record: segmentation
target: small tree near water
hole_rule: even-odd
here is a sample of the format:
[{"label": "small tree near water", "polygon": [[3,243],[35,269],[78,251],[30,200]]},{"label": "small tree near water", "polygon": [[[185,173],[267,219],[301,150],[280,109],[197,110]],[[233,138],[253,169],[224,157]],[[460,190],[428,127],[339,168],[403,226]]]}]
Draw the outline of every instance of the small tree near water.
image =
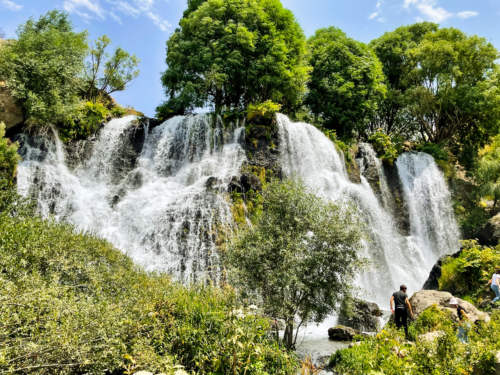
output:
[{"label": "small tree near water", "polygon": [[257,292],[267,315],[284,320],[286,325],[283,340],[286,347],[294,348],[300,326],[306,322],[320,322],[329,314],[349,291],[350,284],[359,264],[357,252],[360,245],[361,233],[359,220],[351,208],[328,202],[308,192],[303,183],[299,181],[290,180],[283,182],[272,182],[263,190],[263,203],[262,212],[254,225],[245,228],[236,233],[231,246],[226,255],[226,260],[236,284],[243,289]]}]

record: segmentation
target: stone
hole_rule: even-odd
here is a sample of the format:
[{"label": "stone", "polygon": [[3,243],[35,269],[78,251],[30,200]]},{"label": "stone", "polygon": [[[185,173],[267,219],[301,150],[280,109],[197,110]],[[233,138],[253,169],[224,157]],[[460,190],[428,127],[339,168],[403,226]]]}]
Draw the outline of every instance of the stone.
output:
[{"label": "stone", "polygon": [[208,191],[217,191],[219,186],[222,182],[221,180],[216,177],[212,176],[210,177],[209,177],[205,183],[205,186]]},{"label": "stone", "polygon": [[0,82],[0,122],[4,122],[6,126],[6,130],[12,128],[20,124],[24,121],[24,117],[22,109],[17,103],[15,99],[11,95],[9,91],[4,82]]},{"label": "stone", "polygon": [[[447,310],[451,312],[455,320],[459,320],[456,312],[456,308],[451,307],[449,304],[450,299],[454,297],[451,293],[432,290],[422,290],[417,292],[410,298],[410,302],[415,318],[419,315],[426,309],[431,306],[434,305],[443,310]],[[473,323],[477,320],[489,322],[490,318],[488,314],[479,310],[472,304],[457,297],[459,303],[467,312],[469,318]]]},{"label": "stone", "polygon": [[445,332],[441,330],[437,330],[439,331],[434,331],[419,335],[417,338],[418,341],[427,342],[429,343],[434,341],[445,334]]},{"label": "stone", "polygon": [[488,221],[485,225],[481,230],[479,236],[479,242],[484,245],[489,246],[496,246],[500,238],[500,212],[494,216],[488,220]]},{"label": "stone", "polygon": [[495,360],[495,375],[500,375],[500,351],[496,353]]},{"label": "stone", "polygon": [[361,332],[350,327],[339,325],[336,326],[328,329],[328,335],[330,340],[337,341],[352,341],[356,335],[360,335],[362,333]]},{"label": "stone", "polygon": [[355,299],[347,298],[342,304],[339,316],[339,324],[353,328],[359,331],[372,332],[377,331],[380,327],[379,319],[383,314],[378,305],[377,304],[354,298]]},{"label": "stone", "polygon": [[260,179],[255,175],[251,173],[243,173],[240,178],[240,181],[243,191],[246,192],[250,190],[259,191],[262,189],[262,185]]}]

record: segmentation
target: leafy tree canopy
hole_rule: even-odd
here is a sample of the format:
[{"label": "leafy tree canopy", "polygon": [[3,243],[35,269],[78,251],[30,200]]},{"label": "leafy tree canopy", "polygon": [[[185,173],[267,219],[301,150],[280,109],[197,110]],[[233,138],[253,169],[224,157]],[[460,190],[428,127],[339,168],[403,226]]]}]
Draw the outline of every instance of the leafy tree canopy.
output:
[{"label": "leafy tree canopy", "polygon": [[117,91],[123,91],[128,83],[138,76],[139,72],[137,68],[139,61],[135,55],[131,55],[121,48],[117,48],[110,57],[105,50],[109,45],[111,41],[105,34],[96,40],[94,44],[90,49],[90,56],[85,68],[85,74],[87,82],[86,98],[95,103],[98,97],[103,95],[107,96]]},{"label": "leafy tree canopy", "polygon": [[18,38],[16,42],[6,44],[0,51],[0,77],[5,80],[14,97],[22,104],[28,124],[35,125],[55,124],[64,120],[72,110],[78,99],[79,77],[83,67],[83,63],[87,49],[86,32],[75,33],[66,13],[55,11],[50,11],[36,20],[30,19],[17,30]]},{"label": "leafy tree canopy", "polygon": [[448,145],[467,168],[472,166],[477,150],[487,142],[489,137],[498,131],[500,116],[498,107],[499,99],[499,80],[498,69],[495,62],[499,55],[494,46],[485,39],[475,35],[469,36],[455,28],[438,28],[438,24],[420,23],[411,26],[399,28],[375,40],[371,44],[383,64],[389,90],[388,99],[383,103],[379,120],[387,132],[404,132],[408,136],[418,137],[424,141]]},{"label": "leafy tree canopy", "polygon": [[296,339],[294,335],[294,318],[300,318],[299,327],[303,322],[310,321],[320,322],[325,318],[348,291],[350,283],[358,265],[357,252],[361,236],[360,231],[360,224],[350,209],[325,201],[313,194],[309,193],[301,182],[290,180],[282,183],[276,181],[269,184],[263,191],[263,207],[255,225],[244,228],[237,234],[227,255],[226,261],[233,273],[234,281],[245,290],[256,290],[262,299],[265,311],[271,316],[285,320],[286,324],[284,342],[287,347],[293,347]]},{"label": "leafy tree canopy", "polygon": [[329,129],[335,129],[341,137],[351,137],[355,131],[362,131],[373,118],[377,109],[377,104],[384,96],[386,91],[382,66],[375,54],[364,44],[348,37],[339,29],[331,27],[324,29],[320,29],[308,42],[310,53],[310,63],[313,69],[308,85],[309,91],[306,98],[306,102],[314,115],[319,119],[323,126]]},{"label": "leafy tree canopy", "polygon": [[160,117],[187,112],[198,107],[213,106],[217,112],[224,110],[244,109],[251,102],[262,102],[269,100],[282,104],[285,110],[291,111],[298,106],[305,89],[305,84],[308,74],[308,68],[305,63],[305,38],[301,29],[291,12],[283,8],[279,0],[208,0],[203,2],[191,0],[188,5],[194,10],[186,13],[180,22],[180,26],[167,43],[167,61],[168,68],[161,78],[169,100],[157,109]]}]

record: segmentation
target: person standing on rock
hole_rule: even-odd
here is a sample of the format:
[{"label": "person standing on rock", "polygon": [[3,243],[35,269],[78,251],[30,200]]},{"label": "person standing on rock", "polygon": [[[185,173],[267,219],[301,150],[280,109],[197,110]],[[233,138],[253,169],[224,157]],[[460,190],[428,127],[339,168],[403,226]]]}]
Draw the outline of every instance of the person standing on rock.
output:
[{"label": "person standing on rock", "polygon": [[494,303],[500,300],[500,269],[497,268],[495,273],[492,276],[492,277],[488,283],[491,287],[495,294],[495,298],[491,301]]},{"label": "person standing on rock", "polygon": [[399,329],[404,326],[405,335],[407,340],[409,338],[408,331],[408,310],[412,319],[413,319],[413,313],[412,308],[407,296],[406,292],[407,288],[406,285],[401,285],[400,290],[396,292],[391,296],[390,303],[391,311],[394,316],[395,323],[397,328]]}]

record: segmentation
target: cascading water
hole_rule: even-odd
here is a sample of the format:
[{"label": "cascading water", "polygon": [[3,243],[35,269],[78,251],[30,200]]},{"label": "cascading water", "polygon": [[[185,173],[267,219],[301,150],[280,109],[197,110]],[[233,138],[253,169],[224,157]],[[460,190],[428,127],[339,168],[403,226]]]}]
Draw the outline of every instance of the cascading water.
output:
[{"label": "cascading water", "polygon": [[[215,244],[218,231],[232,224],[230,206],[224,193],[231,177],[238,174],[245,157],[244,151],[238,142],[243,128],[225,130],[218,120],[214,125],[209,114],[185,117],[175,117],[156,127],[148,134],[147,128],[143,146],[136,161],[129,163],[124,155],[125,141],[128,131],[137,126],[133,116],[112,120],[103,128],[93,147],[90,157],[73,169],[69,168],[59,139],[55,136],[55,143],[44,144],[25,141],[21,150],[23,158],[18,170],[18,189],[21,194],[33,196],[37,200],[40,213],[44,216],[52,215],[57,219],[72,223],[79,229],[91,232],[108,240],[147,269],[168,271],[184,281],[190,281],[206,277],[214,277],[218,269],[218,261]],[[123,168],[130,163],[132,168]]]},{"label": "cascading water", "polygon": [[[285,115],[278,115],[278,122],[280,129],[281,159],[285,175],[300,177],[314,191],[325,198],[354,204],[366,224],[370,237],[365,241],[360,255],[368,260],[369,264],[357,280],[362,298],[376,302],[383,307],[387,306],[388,296],[402,283],[406,283],[411,291],[420,290],[432,266],[440,256],[451,253],[458,248],[458,232],[451,209],[450,198],[443,177],[431,157],[425,154],[404,154],[398,159],[397,164],[403,187],[405,200],[410,208],[409,215],[411,226],[411,236],[406,236],[398,231],[395,219],[390,211],[385,208],[388,199],[387,182],[378,160],[373,161],[380,174],[382,195],[381,203],[365,178],[361,175],[361,184],[355,184],[349,180],[343,159],[331,141],[321,132],[313,126],[303,123],[292,123]],[[369,149],[369,144],[361,146]]]}]

